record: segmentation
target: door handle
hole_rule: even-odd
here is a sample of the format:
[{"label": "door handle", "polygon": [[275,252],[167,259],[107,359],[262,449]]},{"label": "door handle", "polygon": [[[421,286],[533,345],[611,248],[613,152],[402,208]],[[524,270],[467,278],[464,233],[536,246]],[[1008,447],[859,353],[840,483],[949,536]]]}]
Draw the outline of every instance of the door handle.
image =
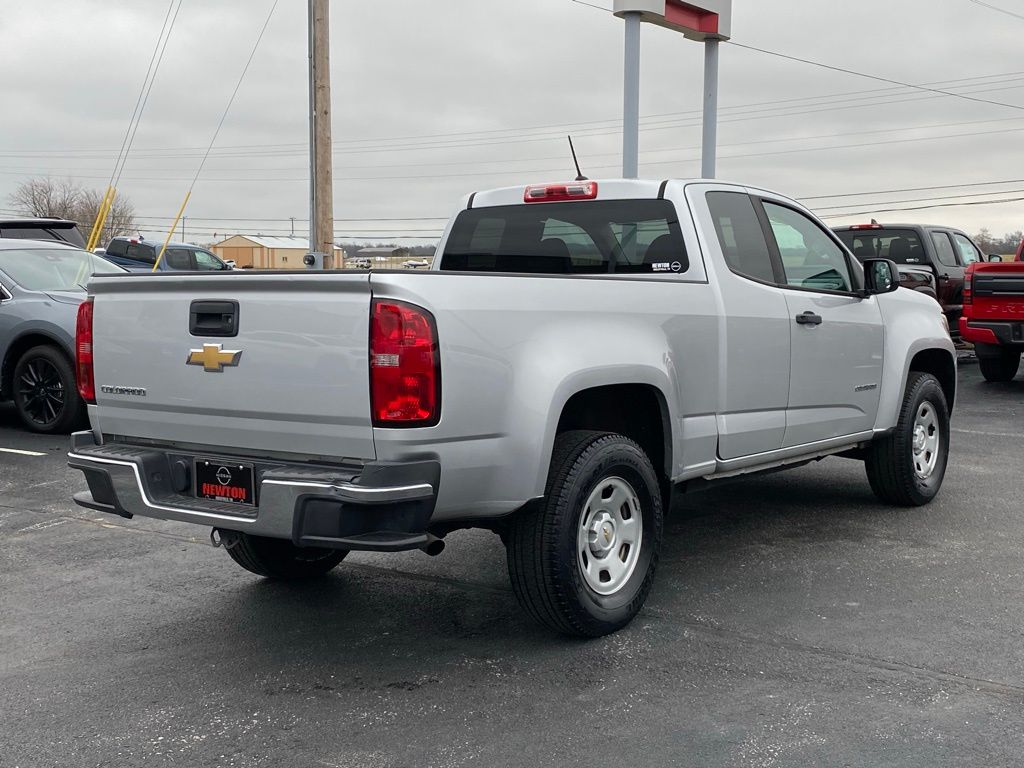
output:
[{"label": "door handle", "polygon": [[822,324],[823,320],[821,316],[810,311],[803,312],[805,313],[800,314],[795,317],[796,322],[801,325],[818,325]]},{"label": "door handle", "polygon": [[239,304],[234,300],[215,300],[209,301],[197,300],[192,302],[190,306],[189,325],[190,335],[204,337],[237,337],[238,331]]}]

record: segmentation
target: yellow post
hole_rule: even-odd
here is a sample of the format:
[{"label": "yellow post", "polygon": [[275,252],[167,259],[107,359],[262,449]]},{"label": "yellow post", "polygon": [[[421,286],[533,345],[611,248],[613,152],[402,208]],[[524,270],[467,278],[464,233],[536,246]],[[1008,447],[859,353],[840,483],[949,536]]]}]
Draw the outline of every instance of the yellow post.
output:
[{"label": "yellow post", "polygon": [[91,252],[97,247],[100,236],[108,214],[112,206],[116,191],[112,186],[109,186],[100,204],[94,224],[85,248]]},{"label": "yellow post", "polygon": [[170,228],[166,239],[154,264],[152,271],[157,271],[167,248],[186,207],[190,197],[191,189],[186,195],[175,219]]}]

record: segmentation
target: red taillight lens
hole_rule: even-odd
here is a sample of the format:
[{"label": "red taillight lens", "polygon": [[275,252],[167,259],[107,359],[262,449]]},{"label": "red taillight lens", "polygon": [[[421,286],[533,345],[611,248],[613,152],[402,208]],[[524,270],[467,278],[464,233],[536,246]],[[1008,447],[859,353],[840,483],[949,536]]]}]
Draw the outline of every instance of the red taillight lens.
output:
[{"label": "red taillight lens", "polygon": [[593,181],[587,181],[562,184],[535,185],[527,187],[524,194],[524,202],[528,203],[537,202],[552,202],[596,199],[598,194],[598,183]]},{"label": "red taillight lens", "polygon": [[370,361],[371,403],[374,427],[413,427],[432,426],[438,422],[440,413],[440,363],[436,327],[433,317],[424,309],[395,301],[374,301],[372,306],[370,334]]},{"label": "red taillight lens", "polygon": [[973,305],[973,270],[969,269],[965,276],[965,280],[962,295],[962,303],[965,305]]},{"label": "red taillight lens", "polygon": [[84,401],[91,404],[95,403],[95,389],[93,359],[93,301],[90,297],[79,306],[76,325],[76,375],[78,392]]}]

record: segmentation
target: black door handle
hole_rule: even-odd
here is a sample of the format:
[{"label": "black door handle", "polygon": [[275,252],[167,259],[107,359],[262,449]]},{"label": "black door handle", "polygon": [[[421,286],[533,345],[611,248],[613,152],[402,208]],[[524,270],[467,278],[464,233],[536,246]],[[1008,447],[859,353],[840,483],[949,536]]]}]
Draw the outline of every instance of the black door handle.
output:
[{"label": "black door handle", "polygon": [[194,336],[231,337],[237,336],[239,311],[238,301],[233,300],[197,300],[192,302],[190,306],[189,325],[190,334]]},{"label": "black door handle", "polygon": [[822,324],[823,320],[821,316],[809,311],[803,313],[796,316],[795,319],[798,324],[805,325],[818,325]]}]

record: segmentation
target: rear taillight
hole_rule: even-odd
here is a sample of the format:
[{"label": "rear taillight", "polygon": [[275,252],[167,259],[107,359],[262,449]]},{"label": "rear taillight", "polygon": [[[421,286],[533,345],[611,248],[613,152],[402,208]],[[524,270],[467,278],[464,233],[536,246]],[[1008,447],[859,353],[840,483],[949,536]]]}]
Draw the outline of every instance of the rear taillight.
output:
[{"label": "rear taillight", "polygon": [[528,203],[539,202],[553,202],[596,199],[598,194],[598,183],[593,181],[585,181],[560,184],[534,185],[526,188],[524,195],[524,202]]},{"label": "rear taillight", "polygon": [[965,305],[973,305],[973,277],[974,275],[972,270],[969,270],[965,276],[965,280],[962,295],[962,303]]},{"label": "rear taillight", "polygon": [[423,427],[438,424],[440,413],[440,362],[436,327],[433,317],[424,309],[400,302],[380,300],[372,303],[370,334],[370,383],[373,424],[379,427]]},{"label": "rear taillight", "polygon": [[76,374],[78,391],[85,403],[95,404],[95,390],[93,358],[93,301],[90,297],[79,306],[76,325]]}]

